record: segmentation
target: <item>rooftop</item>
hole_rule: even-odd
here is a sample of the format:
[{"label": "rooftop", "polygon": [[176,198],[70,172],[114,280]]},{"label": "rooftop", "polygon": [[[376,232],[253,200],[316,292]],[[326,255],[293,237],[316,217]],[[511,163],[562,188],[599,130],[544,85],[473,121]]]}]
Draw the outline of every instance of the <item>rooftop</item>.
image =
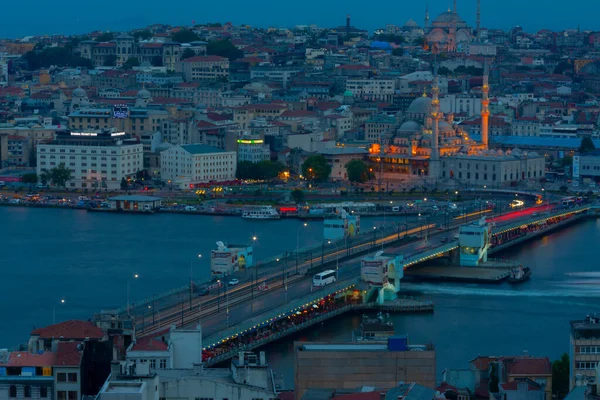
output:
[{"label": "rooftop", "polygon": [[104,332],[92,323],[87,321],[73,320],[69,320],[61,323],[50,325],[46,327],[36,329],[31,332],[31,336],[38,336],[42,339],[52,339],[56,338],[73,339],[102,339],[104,336]]},{"label": "rooftop", "polygon": [[60,366],[80,366],[83,350],[82,342],[76,341],[70,342],[59,342],[57,345],[55,365]]},{"label": "rooftop", "polygon": [[119,195],[121,196],[116,196],[108,198],[108,200],[113,201],[123,201],[144,202],[160,201],[163,198],[150,196],[134,195]]},{"label": "rooftop", "polygon": [[45,352],[41,354],[25,352],[27,351],[22,352],[11,352],[9,356],[8,361],[4,364],[0,364],[1,365],[11,367],[38,367],[53,366],[55,361],[55,353],[49,352]]},{"label": "rooftop", "polygon": [[151,338],[144,338],[137,341],[132,348],[131,351],[168,351],[168,344],[160,340],[149,337]]},{"label": "rooftop", "polygon": [[189,145],[182,145],[181,147],[186,151],[191,154],[202,154],[221,153],[225,152],[225,151],[216,147],[199,144],[191,144]]}]

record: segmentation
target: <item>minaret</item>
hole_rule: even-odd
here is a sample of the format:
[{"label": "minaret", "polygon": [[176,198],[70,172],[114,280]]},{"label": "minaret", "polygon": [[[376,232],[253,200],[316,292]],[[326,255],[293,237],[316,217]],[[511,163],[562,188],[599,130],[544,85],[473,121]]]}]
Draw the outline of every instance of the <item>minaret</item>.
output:
[{"label": "minaret", "polygon": [[489,93],[488,73],[489,75],[487,60],[484,66],[483,84],[482,87],[481,112],[481,140],[486,150],[488,149],[489,121],[489,117],[490,113],[489,108],[489,99],[488,95]]},{"label": "minaret", "polygon": [[432,88],[432,99],[431,106],[432,110],[431,115],[433,124],[432,129],[431,150],[431,154],[429,166],[429,174],[430,178],[438,179],[439,175],[439,156],[440,158],[439,149],[439,121],[441,118],[439,97],[438,74],[437,61],[434,65],[434,74]]},{"label": "minaret", "polygon": [[430,20],[428,8],[428,1],[426,2],[425,19],[425,23],[424,28],[426,34],[429,27],[429,22]]},{"label": "minaret", "polygon": [[477,0],[477,12],[476,31],[476,39],[478,43],[481,42],[481,23],[480,25],[481,19],[481,15],[480,0]]},{"label": "minaret", "polygon": [[454,0],[453,10],[454,14],[457,14],[457,2],[458,1]]},{"label": "minaret", "polygon": [[350,14],[347,14],[346,19],[346,34],[348,35],[350,33],[351,23],[351,18]]}]

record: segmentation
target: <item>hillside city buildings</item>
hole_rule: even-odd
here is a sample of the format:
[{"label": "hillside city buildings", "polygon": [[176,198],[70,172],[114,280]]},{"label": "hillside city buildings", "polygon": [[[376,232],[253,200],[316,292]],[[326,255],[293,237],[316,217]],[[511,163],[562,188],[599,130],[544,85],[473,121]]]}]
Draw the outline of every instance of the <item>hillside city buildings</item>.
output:
[{"label": "hillside city buildings", "polygon": [[[236,170],[189,173],[183,168],[162,165],[172,147],[204,145],[235,154],[235,161],[281,161],[293,176],[299,176],[302,161],[313,154],[325,155],[335,169],[331,179],[346,181],[345,164],[352,159],[364,160],[375,173],[371,184],[377,191],[426,186],[452,188],[467,186],[535,186],[545,179],[549,170],[593,185],[600,174],[593,173],[598,155],[591,153],[571,163],[585,137],[598,144],[600,107],[596,94],[600,33],[578,30],[527,32],[518,27],[505,32],[484,27],[486,11],[477,0],[476,21],[467,21],[459,15],[465,4],[457,0],[447,12],[425,8],[422,26],[414,18],[402,25],[389,24],[371,33],[353,26],[348,15],[346,24],[336,28],[309,26],[265,30],[229,24],[211,26],[175,27],[157,24],[142,29],[112,34],[93,32],[80,39],[61,36],[0,40],[0,168],[41,169],[57,166],[60,158],[50,161],[41,151],[65,133],[102,137],[104,131],[124,132],[128,143],[137,139],[142,148],[141,164],[118,167],[121,163],[96,163],[96,176],[100,188],[113,188],[108,183],[139,172],[179,186],[235,178]],[[24,56],[34,44],[39,49],[38,56],[43,58],[44,48],[67,47],[80,59],[78,66],[33,65]],[[76,176],[73,188],[88,189],[90,180],[82,172],[92,160],[63,159]]]}]

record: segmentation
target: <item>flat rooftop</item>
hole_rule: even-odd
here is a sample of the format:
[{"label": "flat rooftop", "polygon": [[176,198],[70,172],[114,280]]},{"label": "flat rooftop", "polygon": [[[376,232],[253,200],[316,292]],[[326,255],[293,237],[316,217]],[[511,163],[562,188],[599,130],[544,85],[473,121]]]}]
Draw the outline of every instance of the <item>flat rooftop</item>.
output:
[{"label": "flat rooftop", "polygon": [[116,381],[114,382],[109,382],[104,392],[105,393],[141,393],[143,389],[144,383],[142,382],[122,382]]},{"label": "flat rooftop", "polygon": [[307,344],[302,346],[302,350],[307,351],[369,351],[388,351],[388,344],[351,344]]}]

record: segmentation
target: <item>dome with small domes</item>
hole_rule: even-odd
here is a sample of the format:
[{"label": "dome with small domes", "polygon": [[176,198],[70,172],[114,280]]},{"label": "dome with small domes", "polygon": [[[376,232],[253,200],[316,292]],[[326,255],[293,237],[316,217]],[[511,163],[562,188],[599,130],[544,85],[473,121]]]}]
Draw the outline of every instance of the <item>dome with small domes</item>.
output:
[{"label": "dome with small domes", "polygon": [[406,132],[417,132],[421,130],[421,125],[415,121],[408,121],[406,122],[405,122],[400,126],[399,131]]},{"label": "dome with small domes", "polygon": [[406,112],[416,114],[429,114],[431,111],[431,105],[432,101],[431,98],[422,96],[416,99],[411,103]]},{"label": "dome with small domes", "polygon": [[419,27],[417,23],[412,19],[409,19],[404,26],[404,28],[417,28]]}]

